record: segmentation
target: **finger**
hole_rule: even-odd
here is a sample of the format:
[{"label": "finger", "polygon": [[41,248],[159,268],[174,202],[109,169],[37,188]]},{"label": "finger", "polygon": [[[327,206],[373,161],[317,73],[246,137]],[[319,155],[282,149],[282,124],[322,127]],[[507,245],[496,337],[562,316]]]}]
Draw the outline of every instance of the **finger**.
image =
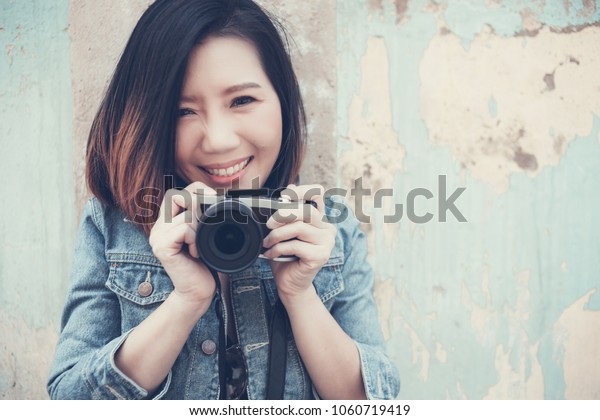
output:
[{"label": "finger", "polygon": [[180,190],[174,188],[166,191],[160,206],[159,213],[157,220],[157,223],[162,223],[166,221],[170,221],[176,215],[181,211],[181,207],[174,202],[176,196],[180,194]]},{"label": "finger", "polygon": [[179,232],[182,230],[181,225],[188,226],[193,233],[196,234],[200,222],[194,217],[191,209],[182,212],[175,216],[172,220],[161,223],[154,226],[150,234],[150,241],[152,246],[152,242],[156,243],[158,238],[171,237],[171,232]]},{"label": "finger", "polygon": [[190,208],[176,215],[171,221],[163,223],[167,229],[181,224],[188,224],[195,231],[196,231],[199,223],[198,219],[195,217],[195,213],[194,209]]},{"label": "finger", "polygon": [[156,221],[165,222],[171,222],[174,217],[186,209],[192,209],[194,218],[197,218],[198,206],[198,195],[215,195],[216,191],[201,182],[195,182],[190,184],[183,189],[169,189],[165,194],[159,213],[159,219]]},{"label": "finger", "polygon": [[319,210],[308,204],[297,204],[299,205],[289,208],[281,208],[274,213],[267,221],[266,225],[269,229],[273,230],[280,226],[298,221],[302,221],[313,225],[320,228],[326,228],[330,224],[323,220],[323,215]]},{"label": "finger", "polygon": [[323,215],[325,210],[324,202],[323,198],[325,190],[323,186],[318,184],[301,185],[297,186],[291,183],[287,188],[282,191],[280,195],[288,198],[292,201],[313,201],[317,204],[317,208]]},{"label": "finger", "polygon": [[265,248],[269,248],[280,242],[292,239],[296,239],[317,245],[330,245],[333,247],[335,236],[334,231],[330,230],[326,233],[322,229],[306,223],[302,221],[298,221],[280,226],[270,232],[263,240],[263,245]]},{"label": "finger", "polygon": [[151,242],[157,238],[155,237],[162,237],[165,233],[182,224],[186,224],[190,226],[196,232],[198,227],[199,221],[195,218],[194,218],[192,210],[185,210],[169,220],[164,220],[159,223],[157,222],[152,229],[150,233],[150,238],[149,238]]},{"label": "finger", "polygon": [[188,245],[188,251],[191,256],[198,259],[199,255],[198,250],[196,246],[196,230],[192,229],[192,227],[188,225],[188,229],[184,230],[183,242]]},{"label": "finger", "polygon": [[200,216],[200,205],[201,197],[207,195],[217,195],[217,192],[212,188],[201,182],[197,181],[187,186],[186,190],[190,192],[191,196],[192,205],[191,209],[194,220],[199,220]]},{"label": "finger", "polygon": [[268,250],[263,254],[266,258],[273,259],[282,256],[287,256],[292,255],[297,257],[302,261],[314,267],[321,267],[328,259],[331,251],[323,247],[297,240],[292,240],[290,241],[280,242]]},{"label": "finger", "polygon": [[165,194],[159,213],[159,217],[156,223],[171,223],[174,217],[181,213],[183,211],[193,206],[193,199],[191,194],[185,189],[169,189]]},{"label": "finger", "polygon": [[[194,258],[199,258],[200,256],[200,254],[194,238],[194,241],[190,244],[188,246],[189,254]],[[197,236],[193,237],[196,238],[196,237]]]},{"label": "finger", "polygon": [[153,252],[159,259],[171,257],[180,253],[184,244],[190,245],[195,244],[196,232],[189,224],[182,223],[184,224],[177,224],[168,230],[164,230],[158,234],[153,235],[153,239],[151,244]]}]

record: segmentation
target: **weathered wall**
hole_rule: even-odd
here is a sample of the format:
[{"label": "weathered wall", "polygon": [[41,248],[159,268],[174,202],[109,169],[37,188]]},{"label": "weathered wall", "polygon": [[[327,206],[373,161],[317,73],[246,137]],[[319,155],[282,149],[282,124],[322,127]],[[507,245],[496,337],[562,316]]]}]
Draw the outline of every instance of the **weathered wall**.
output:
[{"label": "weathered wall", "polygon": [[[394,187],[394,199],[384,203],[388,208],[367,210],[376,217],[368,226],[372,261],[377,271],[376,295],[389,348],[402,373],[404,398],[600,398],[600,366],[595,362],[600,346],[599,256],[600,251],[597,184],[600,178],[600,7],[592,1],[407,1],[398,0],[344,1],[337,1],[338,93],[339,183],[349,188],[355,178],[362,176],[365,188]],[[415,187],[430,188],[435,198],[419,198],[418,215],[431,211],[434,220],[424,224],[413,223],[405,216],[399,223],[383,224],[383,214],[391,214],[391,202],[406,204],[407,193]],[[468,221],[460,224],[449,212],[447,223],[437,222],[437,175],[446,175],[449,195],[458,187],[467,187],[455,202]]]},{"label": "weathered wall", "polygon": [[[261,1],[284,20],[295,40],[293,49],[309,116],[310,148],[302,180],[351,189],[360,176],[366,189],[393,188],[393,197],[383,199],[384,209],[374,208],[373,196],[364,198],[363,209],[372,222],[363,226],[368,235],[372,262],[376,270],[376,296],[388,347],[402,374],[402,398],[600,398],[600,369],[593,359],[600,347],[600,302],[597,291],[600,268],[600,231],[595,209],[600,202],[595,186],[600,177],[600,5],[592,1],[519,1],[333,0],[318,2]],[[77,219],[86,194],[83,182],[83,155],[88,129],[103,90],[131,28],[150,0],[25,2],[0,0],[0,125],[2,193],[5,198],[0,210],[0,398],[45,398],[44,385],[55,342],[66,288]],[[405,215],[398,223],[383,223],[397,202],[406,205],[410,189],[428,188],[435,198],[418,198],[416,214],[433,213],[432,222],[412,223]],[[438,175],[446,175],[448,197],[458,187],[466,187],[455,203],[468,222],[460,224],[450,212],[446,223],[438,222]]]},{"label": "weathered wall", "polygon": [[67,9],[67,0],[50,2],[42,1],[27,2],[1,0],[0,5],[0,169],[2,203],[0,207],[0,398],[46,398],[44,385],[53,351],[64,292],[67,286],[77,215],[74,204],[72,164],[72,112]]}]

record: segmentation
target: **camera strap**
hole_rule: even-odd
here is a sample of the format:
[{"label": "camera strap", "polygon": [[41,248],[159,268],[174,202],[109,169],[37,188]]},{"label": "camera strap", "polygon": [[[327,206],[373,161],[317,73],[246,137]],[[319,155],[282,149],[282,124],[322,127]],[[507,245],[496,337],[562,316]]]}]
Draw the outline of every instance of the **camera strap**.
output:
[{"label": "camera strap", "polygon": [[209,269],[215,281],[217,293],[216,292],[217,299],[215,303],[215,309],[217,318],[219,322],[218,364],[219,382],[219,399],[226,399],[226,380],[225,376],[226,368],[226,347],[227,347],[225,335],[225,327],[223,309],[221,281],[220,280],[217,272],[211,268]]},{"label": "camera strap", "polygon": [[[268,368],[267,393],[266,398],[269,400],[282,400],[284,395],[286,365],[287,361],[287,335],[289,322],[287,312],[279,299],[275,306],[270,327],[270,342]],[[215,306],[216,313],[219,323],[218,367],[219,375],[219,399],[226,399],[226,380],[225,376],[226,366],[226,349],[225,326],[224,320],[221,283],[217,271],[210,268],[209,269],[216,283],[217,294],[217,298]]]},{"label": "camera strap", "polygon": [[272,400],[282,400],[283,398],[285,383],[285,376],[287,357],[287,342],[288,318],[286,310],[279,299],[275,306],[271,324],[270,337],[269,366],[267,389],[267,399]]}]

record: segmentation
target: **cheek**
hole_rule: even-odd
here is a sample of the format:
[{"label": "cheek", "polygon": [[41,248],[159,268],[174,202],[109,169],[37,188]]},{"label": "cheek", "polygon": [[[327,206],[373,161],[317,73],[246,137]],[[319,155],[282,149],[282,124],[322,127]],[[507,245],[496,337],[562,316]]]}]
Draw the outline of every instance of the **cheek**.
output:
[{"label": "cheek", "polygon": [[259,117],[252,123],[256,132],[255,138],[257,142],[256,146],[263,151],[275,154],[277,156],[281,147],[282,139],[282,123],[281,112],[278,103],[277,106],[266,108],[262,111]]},{"label": "cheek", "polygon": [[190,130],[185,127],[178,127],[176,134],[175,141],[175,158],[179,161],[185,157],[190,155],[190,153],[193,149],[194,145],[193,137],[189,133]]},{"label": "cheek", "polygon": [[255,145],[260,151],[263,156],[263,160],[270,162],[271,164],[274,163],[279,154],[281,147],[282,141],[281,134],[281,130],[262,130],[260,142]]}]

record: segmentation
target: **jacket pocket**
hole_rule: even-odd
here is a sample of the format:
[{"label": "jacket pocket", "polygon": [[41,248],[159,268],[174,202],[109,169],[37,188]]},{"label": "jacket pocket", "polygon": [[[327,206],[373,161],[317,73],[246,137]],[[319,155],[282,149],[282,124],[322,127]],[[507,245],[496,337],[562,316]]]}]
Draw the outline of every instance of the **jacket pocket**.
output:
[{"label": "jacket pocket", "polygon": [[122,331],[126,331],[138,325],[166,299],[173,290],[173,284],[158,260],[153,255],[145,255],[116,253],[107,255],[110,267],[109,274],[106,286],[118,296],[121,307],[121,321]]}]

